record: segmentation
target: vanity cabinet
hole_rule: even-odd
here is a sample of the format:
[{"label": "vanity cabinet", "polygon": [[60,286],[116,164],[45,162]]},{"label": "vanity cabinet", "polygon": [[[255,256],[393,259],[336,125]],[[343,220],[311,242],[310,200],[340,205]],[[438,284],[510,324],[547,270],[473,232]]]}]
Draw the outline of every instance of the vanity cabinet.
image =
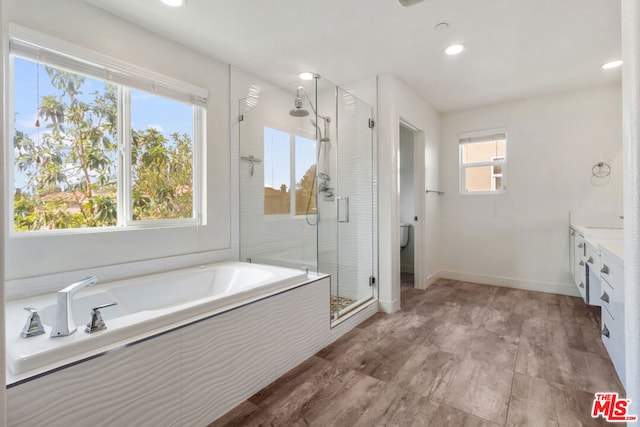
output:
[{"label": "vanity cabinet", "polygon": [[624,292],[624,275],[623,252],[624,248],[621,229],[615,231],[610,228],[586,227],[577,226],[572,224],[570,231],[570,259],[570,267],[574,282],[585,303],[592,305],[597,305],[601,307],[601,337],[621,381],[625,385],[625,355]]},{"label": "vanity cabinet", "polygon": [[602,249],[602,265],[600,271],[602,280],[601,285],[600,297],[602,309],[602,318],[601,333],[603,342],[612,360],[619,377],[624,385],[625,381],[625,339],[624,310],[624,266],[620,259],[605,248]]}]

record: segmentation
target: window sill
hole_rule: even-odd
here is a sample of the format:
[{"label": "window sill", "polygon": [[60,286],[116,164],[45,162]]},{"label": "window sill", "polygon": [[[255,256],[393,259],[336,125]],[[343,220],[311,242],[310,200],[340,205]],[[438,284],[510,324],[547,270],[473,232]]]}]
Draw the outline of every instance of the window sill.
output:
[{"label": "window sill", "polygon": [[460,192],[459,195],[464,196],[472,196],[479,195],[483,196],[492,195],[506,195],[507,191],[505,190],[503,191],[485,191],[465,192]]},{"label": "window sill", "polygon": [[87,228],[66,229],[44,230],[18,232],[10,230],[7,237],[11,239],[49,238],[54,237],[74,236],[107,233],[146,230],[152,230],[178,228],[196,228],[205,224],[200,224],[195,220],[163,221],[159,220],[157,221],[143,221],[125,226],[115,226]]}]

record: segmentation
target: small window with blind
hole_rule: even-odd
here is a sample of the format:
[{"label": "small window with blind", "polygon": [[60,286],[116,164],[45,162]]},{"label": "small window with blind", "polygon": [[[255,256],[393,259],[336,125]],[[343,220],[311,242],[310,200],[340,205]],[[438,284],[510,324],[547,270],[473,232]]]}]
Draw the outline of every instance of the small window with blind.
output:
[{"label": "small window with blind", "polygon": [[507,136],[506,129],[496,129],[492,130],[465,133],[459,134],[460,189],[460,194],[493,194],[506,192],[506,154]]}]

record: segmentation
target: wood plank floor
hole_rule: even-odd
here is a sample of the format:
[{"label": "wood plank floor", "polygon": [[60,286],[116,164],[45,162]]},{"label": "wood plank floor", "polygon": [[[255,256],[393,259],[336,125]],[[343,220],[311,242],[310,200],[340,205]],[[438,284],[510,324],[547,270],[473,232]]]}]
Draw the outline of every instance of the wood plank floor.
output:
[{"label": "wood plank floor", "polygon": [[392,315],[378,313],[338,340],[241,404],[210,426],[522,426],[590,426],[609,425],[601,419],[594,420],[589,416],[595,391],[624,392],[601,340],[594,315],[579,298],[440,279],[425,291],[402,285],[402,310]]}]

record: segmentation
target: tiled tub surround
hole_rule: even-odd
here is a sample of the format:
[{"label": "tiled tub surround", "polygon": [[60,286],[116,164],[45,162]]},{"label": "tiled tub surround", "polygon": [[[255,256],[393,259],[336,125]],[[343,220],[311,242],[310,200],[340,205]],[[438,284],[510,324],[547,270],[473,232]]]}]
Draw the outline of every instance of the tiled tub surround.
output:
[{"label": "tiled tub surround", "polygon": [[[374,313],[377,309],[374,303],[334,328],[330,329],[329,306],[330,280],[328,276],[310,276],[297,284],[289,284],[241,303],[237,302],[191,319],[152,334],[114,343],[113,348],[103,347],[97,355],[22,381],[10,382],[7,392],[8,409],[7,418],[9,426],[58,425],[131,425],[142,426],[173,425],[193,426],[206,425],[322,348]],[[106,319],[109,328],[116,329],[114,319]],[[61,341],[71,337],[51,339],[44,335],[43,340]],[[80,330],[75,335],[87,334]]]}]

